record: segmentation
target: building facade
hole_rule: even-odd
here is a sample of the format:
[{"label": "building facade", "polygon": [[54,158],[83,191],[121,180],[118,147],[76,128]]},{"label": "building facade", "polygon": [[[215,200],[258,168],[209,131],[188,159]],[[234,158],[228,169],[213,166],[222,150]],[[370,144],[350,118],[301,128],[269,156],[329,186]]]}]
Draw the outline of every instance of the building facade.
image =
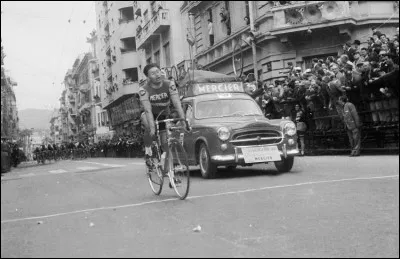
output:
[{"label": "building facade", "polygon": [[[183,18],[180,11],[183,1],[134,1],[136,32],[137,32],[136,41],[137,47],[140,53],[140,68],[142,68],[147,64],[152,63],[156,63],[164,70],[167,79],[171,77],[177,79],[183,77],[189,68],[193,65],[190,56],[192,45],[188,44],[187,39],[188,32],[183,24],[189,22]],[[146,79],[141,69],[140,74],[140,78],[142,82]]]},{"label": "building facade", "polygon": [[4,64],[4,59],[6,56],[3,50],[3,46],[1,46],[1,137],[4,138],[12,139],[16,140],[18,138],[19,124],[18,111],[17,109],[15,92],[12,88],[18,84],[12,80],[10,76],[6,75]]},{"label": "building facade", "polygon": [[99,39],[95,30],[94,30],[87,39],[87,43],[91,44],[91,49],[92,59],[89,60],[89,68],[90,72],[89,80],[91,87],[93,112],[92,110],[93,122],[93,126],[96,130],[94,135],[93,140],[96,144],[100,140],[109,138],[112,136],[110,132],[109,126],[109,122],[107,112],[103,107],[102,99],[105,95],[105,91],[101,91],[100,76],[100,72],[98,55],[99,51]]},{"label": "building facade", "polygon": [[[336,56],[342,53],[342,45],[346,42],[360,40],[362,44],[366,44],[367,40],[372,34],[371,28],[378,25],[380,31],[389,35],[394,35],[399,22],[398,7],[397,1],[234,1],[184,1],[181,7],[182,19],[186,19],[187,30],[194,36],[195,45],[192,52],[197,64],[205,69],[230,75],[234,74],[234,63],[231,53],[235,53],[236,70],[242,70],[244,75],[255,73],[254,62],[257,67],[258,80],[268,83],[277,78],[283,77],[289,62],[304,69],[311,67],[311,59],[316,58],[324,58],[331,55]],[[208,20],[211,20],[214,34],[214,44],[211,45],[209,34]],[[254,61],[250,38],[254,38],[256,46],[255,60]],[[255,30],[251,32],[250,20],[253,16]]]},{"label": "building facade", "polygon": [[101,112],[99,123],[106,123],[112,130],[109,135],[115,134],[129,134],[135,127],[138,123],[140,109],[137,95],[139,87],[139,59],[136,44],[136,33],[134,21],[134,13],[132,1],[96,1],[95,10],[96,8],[97,34],[97,53],[99,68],[99,72],[100,92],[102,100],[102,107],[107,113]]},{"label": "building facade", "polygon": [[50,122],[50,137],[52,140],[54,145],[55,144],[61,144],[62,142],[62,132],[61,121],[61,117],[59,113],[57,111],[57,114],[54,114],[51,119]]}]

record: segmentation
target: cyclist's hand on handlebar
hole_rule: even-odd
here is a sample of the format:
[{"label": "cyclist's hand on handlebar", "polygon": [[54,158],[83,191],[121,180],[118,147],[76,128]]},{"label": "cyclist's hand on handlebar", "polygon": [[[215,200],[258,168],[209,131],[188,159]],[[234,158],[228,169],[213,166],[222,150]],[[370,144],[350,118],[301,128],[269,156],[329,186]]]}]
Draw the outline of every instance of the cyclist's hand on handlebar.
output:
[{"label": "cyclist's hand on handlebar", "polygon": [[183,126],[186,130],[187,131],[191,131],[192,129],[190,125],[189,124],[188,120],[186,118],[184,122],[182,121]]}]

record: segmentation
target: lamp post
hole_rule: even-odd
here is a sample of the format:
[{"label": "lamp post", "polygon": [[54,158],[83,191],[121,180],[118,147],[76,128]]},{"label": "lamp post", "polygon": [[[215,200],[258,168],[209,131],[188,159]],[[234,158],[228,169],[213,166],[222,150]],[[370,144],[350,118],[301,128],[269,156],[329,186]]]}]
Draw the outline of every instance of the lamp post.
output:
[{"label": "lamp post", "polygon": [[[258,70],[257,57],[255,40],[252,40],[252,50],[253,60],[254,74],[256,82],[257,84],[258,82]],[[249,1],[249,5],[250,31],[253,32],[255,31],[254,24],[254,18],[253,9],[254,1]]]}]

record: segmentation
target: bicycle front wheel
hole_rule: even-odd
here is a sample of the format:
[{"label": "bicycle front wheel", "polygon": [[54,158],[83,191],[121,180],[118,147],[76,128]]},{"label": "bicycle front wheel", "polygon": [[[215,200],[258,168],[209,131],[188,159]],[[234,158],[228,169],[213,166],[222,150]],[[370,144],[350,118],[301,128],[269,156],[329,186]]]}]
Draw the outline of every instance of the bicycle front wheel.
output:
[{"label": "bicycle front wheel", "polygon": [[169,165],[170,182],[175,191],[181,200],[185,199],[189,193],[190,183],[190,173],[189,169],[187,156],[186,152],[181,143],[176,140],[172,141],[169,147],[169,160],[168,167]]},{"label": "bicycle front wheel", "polygon": [[157,142],[153,142],[152,147],[151,145],[152,155],[150,159],[151,163],[151,167],[150,168],[145,163],[146,172],[150,186],[152,190],[155,195],[160,195],[163,185],[163,177],[161,169],[161,159],[159,153],[159,148]]}]

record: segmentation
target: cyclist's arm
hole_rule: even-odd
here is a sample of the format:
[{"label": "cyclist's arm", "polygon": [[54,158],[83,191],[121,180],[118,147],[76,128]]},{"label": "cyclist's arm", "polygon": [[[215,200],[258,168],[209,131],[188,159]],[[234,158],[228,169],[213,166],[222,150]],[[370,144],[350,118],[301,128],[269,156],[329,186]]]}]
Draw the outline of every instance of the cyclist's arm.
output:
[{"label": "cyclist's arm", "polygon": [[152,108],[150,103],[149,96],[148,92],[143,88],[141,87],[139,90],[140,101],[142,106],[143,106],[149,126],[150,131],[155,132],[155,124],[154,117],[152,112]]},{"label": "cyclist's arm", "polygon": [[171,80],[169,89],[170,97],[170,98],[177,112],[178,112],[179,118],[184,119],[185,119],[185,116],[182,107],[179,95],[178,90],[176,86],[174,81],[172,81]]}]

